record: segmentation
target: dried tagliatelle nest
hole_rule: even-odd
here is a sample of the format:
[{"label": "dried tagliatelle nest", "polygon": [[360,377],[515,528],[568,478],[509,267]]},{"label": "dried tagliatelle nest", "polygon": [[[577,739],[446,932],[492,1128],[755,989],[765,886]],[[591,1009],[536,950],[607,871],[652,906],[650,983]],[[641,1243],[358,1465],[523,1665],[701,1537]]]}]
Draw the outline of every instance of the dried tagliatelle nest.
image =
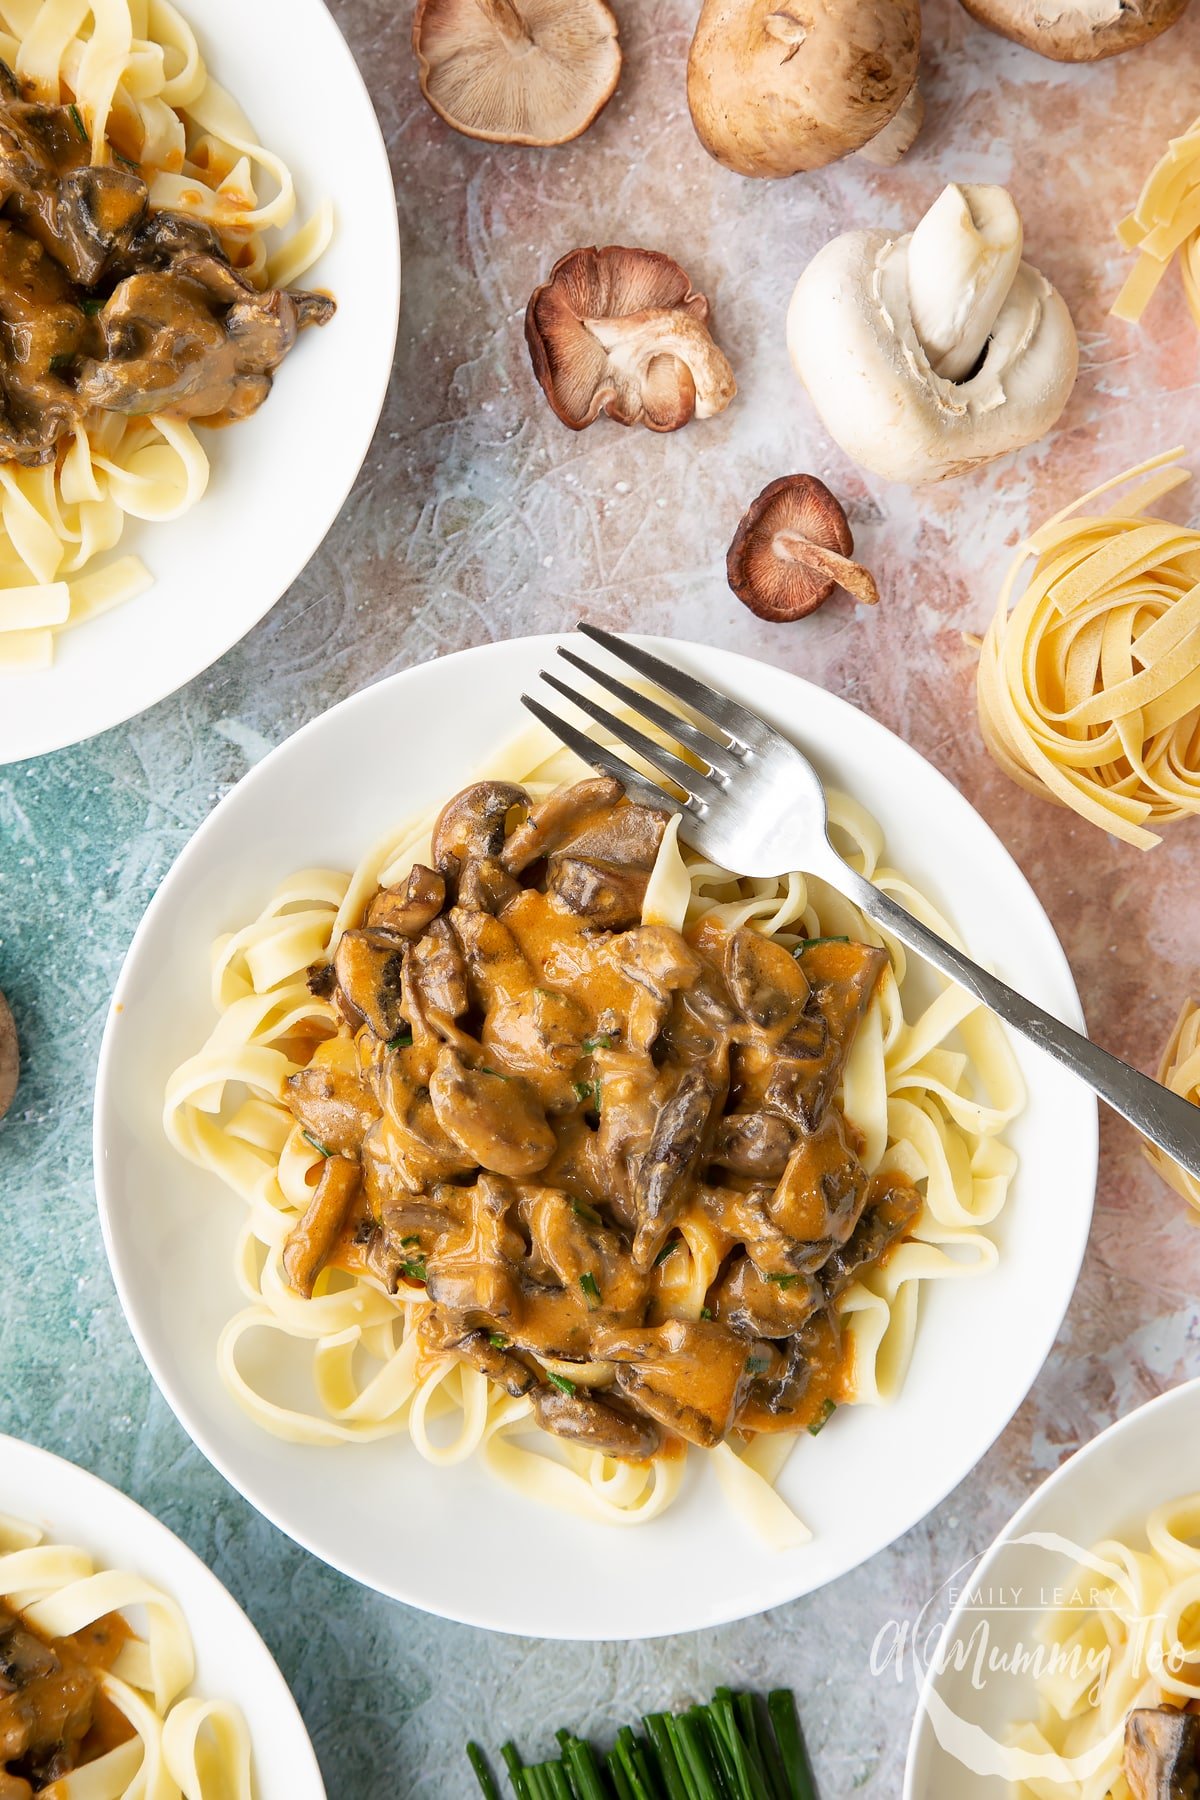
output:
[{"label": "dried tagliatelle nest", "polygon": [[[1200,1106],[1200,1004],[1194,998],[1185,1001],[1164,1052],[1157,1073],[1157,1080],[1172,1091]],[[1168,1184],[1200,1212],[1200,1181],[1183,1170],[1160,1149],[1148,1144],[1144,1146],[1147,1159]]]},{"label": "dried tagliatelle nest", "polygon": [[1137,252],[1137,259],[1110,311],[1126,322],[1137,323],[1177,254],[1187,302],[1196,323],[1200,327],[1200,118],[1180,136],[1170,140],[1161,158],[1148,175],[1133,211],[1118,224],[1116,234],[1123,247]]},{"label": "dried tagliatelle nest", "polygon": [[[1149,849],[1160,841],[1152,827],[1200,813],[1200,531],[1152,516],[1147,510],[1190,477],[1177,448],[1124,473],[1055,515],[1022,545],[1001,591],[996,613],[983,642],[978,674],[978,713],[986,745],[1000,766],[1021,785],[1064,806],[1138,848]],[[1095,501],[1129,481],[1137,485],[1113,511],[1091,510]],[[1027,584],[1014,602],[1020,579],[1027,572]]]}]

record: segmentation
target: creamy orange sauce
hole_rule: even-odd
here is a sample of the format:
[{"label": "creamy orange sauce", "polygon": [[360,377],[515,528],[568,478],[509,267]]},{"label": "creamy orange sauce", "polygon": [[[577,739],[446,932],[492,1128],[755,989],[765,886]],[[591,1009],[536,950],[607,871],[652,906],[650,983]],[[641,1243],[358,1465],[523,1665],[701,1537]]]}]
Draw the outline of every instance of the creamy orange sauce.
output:
[{"label": "creamy orange sauce", "polygon": [[[7,1748],[3,1771],[26,1779],[36,1793],[51,1780],[98,1759],[133,1736],[133,1726],[100,1689],[100,1676],[111,1670],[133,1633],[121,1614],[108,1614],[70,1636],[48,1639],[5,1599],[0,1601],[0,1643],[13,1652],[4,1658],[9,1673],[0,1681],[0,1740]],[[32,1661],[28,1641],[45,1653]],[[53,1767],[53,1778],[41,1779],[39,1770]]]}]

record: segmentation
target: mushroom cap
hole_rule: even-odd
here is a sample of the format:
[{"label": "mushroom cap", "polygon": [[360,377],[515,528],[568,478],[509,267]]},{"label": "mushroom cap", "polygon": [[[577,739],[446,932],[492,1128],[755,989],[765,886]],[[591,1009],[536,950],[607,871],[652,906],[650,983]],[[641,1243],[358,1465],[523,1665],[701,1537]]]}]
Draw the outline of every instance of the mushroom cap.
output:
[{"label": "mushroom cap", "polygon": [[779,552],[778,534],[785,533],[848,558],[853,550],[853,536],[842,505],[824,483],[808,473],[781,477],[767,485],[752,503],[740,523],[727,555],[727,575],[732,592],[760,618],[776,621],[801,619],[817,609],[838,584],[834,576],[820,567]]},{"label": "mushroom cap", "polygon": [[535,374],[558,418],[571,429],[584,429],[603,411],[622,425],[640,423],[655,431],[674,431],[695,416],[705,418],[725,409],[737,391],[731,368],[707,331],[708,301],[693,290],[686,272],[667,255],[651,251],[611,246],[573,250],[556,264],[547,282],[533,292],[526,312],[525,333]]},{"label": "mushroom cap", "polygon": [[908,236],[897,238],[880,231],[855,231],[831,241],[814,257],[798,281],[789,310],[787,332],[792,363],[831,436],[857,463],[890,480],[915,483],[946,479],[1035,441],[1059,418],[1074,384],[1079,359],[1076,332],[1065,302],[1049,282],[1027,262],[1022,262],[998,311],[979,366],[967,379],[956,381],[937,375],[913,325],[907,275]]},{"label": "mushroom cap", "polygon": [[863,147],[892,121],[913,87],[918,70],[921,24],[919,0],[707,0],[693,37],[688,64],[688,100],[697,133],[711,155],[728,168],[747,176],[781,177],[819,168]]},{"label": "mushroom cap", "polygon": [[1092,62],[1139,47],[1175,24],[1185,11],[1190,0],[961,0],[965,8],[979,23],[1053,60],[1065,62]]},{"label": "mushroom cap", "polygon": [[610,99],[618,83],[622,64],[617,22],[604,0],[418,0],[412,29],[422,94],[443,120],[463,135],[495,142],[548,146],[565,143],[584,132]]},{"label": "mushroom cap", "polygon": [[4,995],[0,992],[0,1119],[8,1110],[16,1093],[19,1071],[19,1054],[17,1034],[13,1016]]}]

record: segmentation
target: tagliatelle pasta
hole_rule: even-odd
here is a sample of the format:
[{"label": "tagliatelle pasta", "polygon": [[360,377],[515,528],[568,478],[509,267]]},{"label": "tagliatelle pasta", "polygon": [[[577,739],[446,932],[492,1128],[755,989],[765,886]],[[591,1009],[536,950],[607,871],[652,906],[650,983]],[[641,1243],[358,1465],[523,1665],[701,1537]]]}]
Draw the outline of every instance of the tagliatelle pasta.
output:
[{"label": "tagliatelle pasta", "polygon": [[[1176,449],[1123,473],[1054,516],[1022,545],[1001,590],[997,609],[982,645],[977,681],[979,717],[986,745],[1002,769],[1027,790],[1055,801],[1134,846],[1147,850],[1160,841],[1152,826],[1200,813],[1200,532],[1147,514],[1147,509],[1189,478]],[[1089,512],[1091,502],[1129,482],[1140,483],[1116,511]]]},{"label": "tagliatelle pasta", "polygon": [[[50,1784],[56,1800],[253,1800],[252,1753],[245,1721],[235,1705],[188,1696],[194,1673],[193,1645],[187,1623],[175,1600],[130,1571],[98,1570],[89,1554],[81,1548],[44,1542],[41,1531],[21,1520],[0,1515],[0,1599],[45,1644],[65,1640],[69,1656],[91,1668],[109,1715],[99,1752]],[[89,1631],[95,1626],[105,1653],[91,1665]]]},{"label": "tagliatelle pasta", "polygon": [[[406,1434],[424,1459],[439,1466],[478,1456],[493,1473],[531,1498],[615,1525],[641,1524],[660,1516],[679,1492],[686,1464],[680,1452],[629,1463],[536,1430],[528,1397],[515,1398],[457,1359],[424,1351],[415,1329],[428,1304],[421,1288],[405,1285],[393,1296],[369,1278],[326,1267],[308,1299],[291,1287],[282,1261],[285,1241],[310,1200],[321,1156],[282,1101],[284,1084],[336,1022],[332,1007],[308,989],[306,971],[361,920],[372,896],[430,857],[431,813],[391,833],[350,872],[313,868],[287,879],[255,920],[216,942],[211,979],[218,1021],[206,1045],[170,1076],[164,1114],[166,1134],[180,1152],[238,1194],[247,1207],[235,1250],[236,1277],[246,1302],[215,1346],[221,1375],[234,1400],[262,1427],[294,1442],[328,1446]],[[990,1230],[1005,1203],[1016,1160],[1002,1133],[1024,1104],[1022,1080],[1001,1026],[963,992],[909,967],[902,945],[887,942],[891,962],[850,1051],[840,1104],[863,1141],[866,1170],[896,1174],[917,1187],[924,1201],[913,1228],[882,1265],[851,1285],[839,1304],[853,1349],[855,1401],[884,1404],[898,1392],[910,1361],[924,1283],[986,1273],[998,1256]],[[795,873],[780,880],[744,880],[683,850],[673,824],[663,838],[642,910],[645,924],[748,926],[791,948],[803,938],[846,936],[875,945],[884,941],[856,909],[824,884]],[[721,1485],[737,1509],[777,1546],[802,1544],[809,1532],[773,1490],[796,1436],[783,1433],[726,1443],[711,1454]],[[675,1317],[698,1319],[723,1251],[704,1219],[689,1213],[679,1221],[683,1244],[655,1273],[663,1306]],[[942,934],[953,935],[933,907],[884,863],[881,831],[860,806],[835,795],[830,798],[834,828],[856,866]],[[581,774],[582,766],[539,726],[488,764],[487,779],[520,783],[534,801]],[[604,1379],[571,1362],[570,1380]]]},{"label": "tagliatelle pasta", "polygon": [[1132,1800],[1124,1769],[1127,1720],[1136,1709],[1183,1708],[1200,1702],[1200,1645],[1195,1628],[1200,1600],[1200,1493],[1174,1499],[1150,1514],[1139,1536],[1108,1539],[1094,1546],[1061,1589],[1067,1604],[1048,1613],[1038,1633],[1044,1653],[1036,1683],[1039,1718],[1020,1726],[1012,1739],[1015,1763],[1024,1772],[1012,1791],[1023,1800]]},{"label": "tagliatelle pasta", "polygon": [[[1162,1056],[1157,1074],[1160,1083],[1200,1107],[1200,1004],[1189,998],[1183,1005]],[[1182,1169],[1157,1147],[1146,1144],[1144,1148],[1147,1159],[1169,1185],[1200,1212],[1200,1181]]]},{"label": "tagliatelle pasta", "polygon": [[[263,145],[239,106],[210,76],[194,32],[170,0],[0,0],[0,58],[13,71],[27,100],[67,106],[90,140],[93,167],[135,166],[149,187],[149,205],[213,226],[231,266],[257,289],[290,284],[320,257],[333,235],[332,208],[326,204],[294,231],[297,194],[288,165]],[[148,589],[154,578],[138,556],[110,554],[119,549],[127,519],[163,523],[191,509],[205,496],[210,470],[208,452],[193,426],[160,410],[142,416],[96,409],[62,443],[54,460],[39,466],[0,462],[0,672],[42,670],[52,662],[58,636]]]},{"label": "tagliatelle pasta", "polygon": [[1137,323],[1177,254],[1187,301],[1196,323],[1200,326],[1200,120],[1196,120],[1181,136],[1171,139],[1165,152],[1148,176],[1134,209],[1117,227],[1117,237],[1126,249],[1137,251],[1137,260],[1110,312],[1130,323]]}]

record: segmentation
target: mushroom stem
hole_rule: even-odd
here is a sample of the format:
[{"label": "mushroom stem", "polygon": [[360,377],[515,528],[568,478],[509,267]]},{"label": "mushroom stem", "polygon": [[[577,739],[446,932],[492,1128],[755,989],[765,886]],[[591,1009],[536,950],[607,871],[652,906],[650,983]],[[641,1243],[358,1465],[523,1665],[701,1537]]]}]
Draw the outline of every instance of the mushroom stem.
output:
[{"label": "mushroom stem", "polygon": [[892,166],[899,161],[913,145],[923,126],[925,117],[925,101],[918,83],[914,83],[893,119],[872,139],[856,153],[866,161],[877,166]]},{"label": "mushroom stem", "polygon": [[876,583],[869,571],[852,560],[793,531],[781,529],[774,534],[772,545],[773,553],[782,560],[801,563],[847,591],[862,604],[876,605],[880,597]]},{"label": "mushroom stem", "polygon": [[950,381],[960,381],[973,372],[1020,269],[1024,234],[1019,213],[1008,191],[997,186],[949,184],[914,229],[908,245],[907,270],[912,325],[935,373]]},{"label": "mushroom stem", "polygon": [[481,10],[496,27],[503,38],[512,45],[521,44],[532,47],[532,39],[513,0],[475,0]]}]

